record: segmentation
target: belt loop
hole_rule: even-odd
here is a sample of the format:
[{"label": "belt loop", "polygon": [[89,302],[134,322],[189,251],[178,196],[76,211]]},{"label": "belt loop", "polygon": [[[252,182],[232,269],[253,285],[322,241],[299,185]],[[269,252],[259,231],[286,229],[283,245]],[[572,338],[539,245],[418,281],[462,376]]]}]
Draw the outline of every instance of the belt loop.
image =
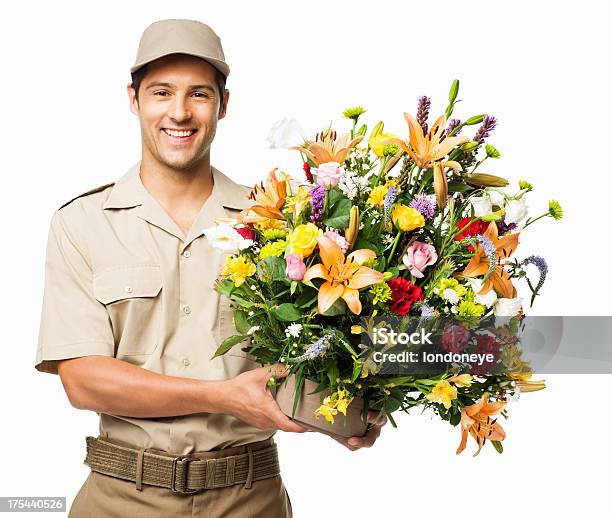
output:
[{"label": "belt loop", "polygon": [[135,482],[136,484],[136,488],[138,491],[142,491],[142,478],[143,474],[144,454],[144,448],[140,448],[138,452],[137,460],[136,465],[136,478]]},{"label": "belt loop", "polygon": [[251,488],[253,476],[253,455],[252,448],[248,446],[247,445],[248,455],[248,473],[247,478],[244,485],[244,488],[247,489]]},{"label": "belt loop", "polygon": [[216,463],[217,463],[216,459],[206,459],[206,474],[205,489],[211,489],[215,487],[215,475]]}]

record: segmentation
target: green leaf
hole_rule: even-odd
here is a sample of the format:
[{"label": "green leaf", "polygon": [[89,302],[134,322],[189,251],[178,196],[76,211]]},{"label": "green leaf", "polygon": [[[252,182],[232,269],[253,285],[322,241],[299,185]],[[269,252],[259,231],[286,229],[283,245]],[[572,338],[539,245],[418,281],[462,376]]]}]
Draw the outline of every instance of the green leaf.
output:
[{"label": "green leaf", "polygon": [[348,225],[350,211],[352,204],[350,200],[346,198],[341,198],[334,204],[328,217],[322,221],[327,226],[337,229],[341,231],[345,230]]},{"label": "green leaf", "polygon": [[448,188],[449,192],[464,192],[475,189],[473,187],[463,182],[457,181],[453,181],[448,183]]},{"label": "green leaf", "polygon": [[285,274],[286,263],[284,259],[280,257],[267,257],[257,263],[257,276],[261,281],[269,284],[273,281],[284,281],[289,282]]},{"label": "green leaf", "polygon": [[244,335],[246,335],[249,329],[252,327],[248,320],[248,316],[246,312],[241,310],[234,311],[234,316],[233,318],[235,327],[238,332]]},{"label": "green leaf", "polygon": [[270,308],[271,313],[279,320],[288,322],[292,322],[298,320],[302,317],[302,313],[294,304],[288,303],[284,303],[277,306],[274,306]]},{"label": "green leaf", "polygon": [[354,361],[353,365],[353,369],[351,377],[351,381],[354,382],[360,374],[362,370],[362,362],[360,361]]},{"label": "green leaf", "polygon": [[215,353],[211,359],[224,354],[236,345],[246,340],[250,336],[245,334],[240,335],[233,335],[225,339],[218,348]]},{"label": "green leaf", "polygon": [[331,362],[327,365],[327,373],[330,384],[330,385],[334,385],[336,382],[336,380],[339,376],[339,370],[337,365],[335,361]]}]

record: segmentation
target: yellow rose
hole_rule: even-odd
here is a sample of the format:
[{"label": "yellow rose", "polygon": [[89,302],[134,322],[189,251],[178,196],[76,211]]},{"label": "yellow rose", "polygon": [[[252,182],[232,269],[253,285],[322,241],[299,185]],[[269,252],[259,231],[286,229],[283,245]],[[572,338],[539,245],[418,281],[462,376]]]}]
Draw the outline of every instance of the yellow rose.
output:
[{"label": "yellow rose", "polygon": [[313,252],[318,243],[316,239],[318,235],[322,234],[322,230],[312,223],[308,223],[297,226],[290,235],[288,240],[289,248],[289,252],[298,254],[303,258],[310,256]]},{"label": "yellow rose", "polygon": [[401,204],[400,204],[393,207],[392,212],[392,219],[395,225],[402,231],[406,232],[425,226],[425,221],[423,215],[418,210]]},{"label": "yellow rose", "polygon": [[388,190],[388,185],[381,185],[373,188],[367,201],[367,203],[380,207],[384,206],[384,201],[386,194]]}]

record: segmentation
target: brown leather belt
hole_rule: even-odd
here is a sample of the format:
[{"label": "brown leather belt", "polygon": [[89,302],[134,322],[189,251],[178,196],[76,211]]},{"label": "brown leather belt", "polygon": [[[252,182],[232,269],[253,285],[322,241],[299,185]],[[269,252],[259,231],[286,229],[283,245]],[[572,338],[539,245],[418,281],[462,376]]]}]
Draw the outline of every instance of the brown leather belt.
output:
[{"label": "brown leather belt", "polygon": [[244,484],[246,489],[255,481],[280,475],[277,447],[272,438],[268,439],[270,446],[254,450],[250,445],[246,445],[247,453],[207,459],[201,459],[194,455],[183,455],[174,457],[145,451],[111,443],[99,437],[86,436],[87,453],[84,463],[94,471],[107,475],[135,482],[138,489],[142,489],[142,484],[151,485],[170,489],[174,492],[190,494],[204,490],[225,487],[237,484]]}]

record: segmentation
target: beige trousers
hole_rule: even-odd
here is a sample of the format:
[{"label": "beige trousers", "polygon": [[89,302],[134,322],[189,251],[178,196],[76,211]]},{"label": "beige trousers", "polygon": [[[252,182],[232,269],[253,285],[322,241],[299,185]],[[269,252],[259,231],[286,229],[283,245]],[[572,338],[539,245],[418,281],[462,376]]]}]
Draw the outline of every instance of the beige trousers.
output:
[{"label": "beige trousers", "polygon": [[[282,480],[281,475],[253,482],[249,489],[242,484],[202,491],[195,494],[184,494],[174,493],[169,489],[146,485],[142,485],[142,491],[137,490],[134,482],[128,481],[91,471],[75,498],[70,509],[68,518],[168,518],[172,517],[241,518],[289,518],[293,517],[290,499]],[[193,454],[201,458],[218,458],[247,452],[246,445],[221,450]]]}]

